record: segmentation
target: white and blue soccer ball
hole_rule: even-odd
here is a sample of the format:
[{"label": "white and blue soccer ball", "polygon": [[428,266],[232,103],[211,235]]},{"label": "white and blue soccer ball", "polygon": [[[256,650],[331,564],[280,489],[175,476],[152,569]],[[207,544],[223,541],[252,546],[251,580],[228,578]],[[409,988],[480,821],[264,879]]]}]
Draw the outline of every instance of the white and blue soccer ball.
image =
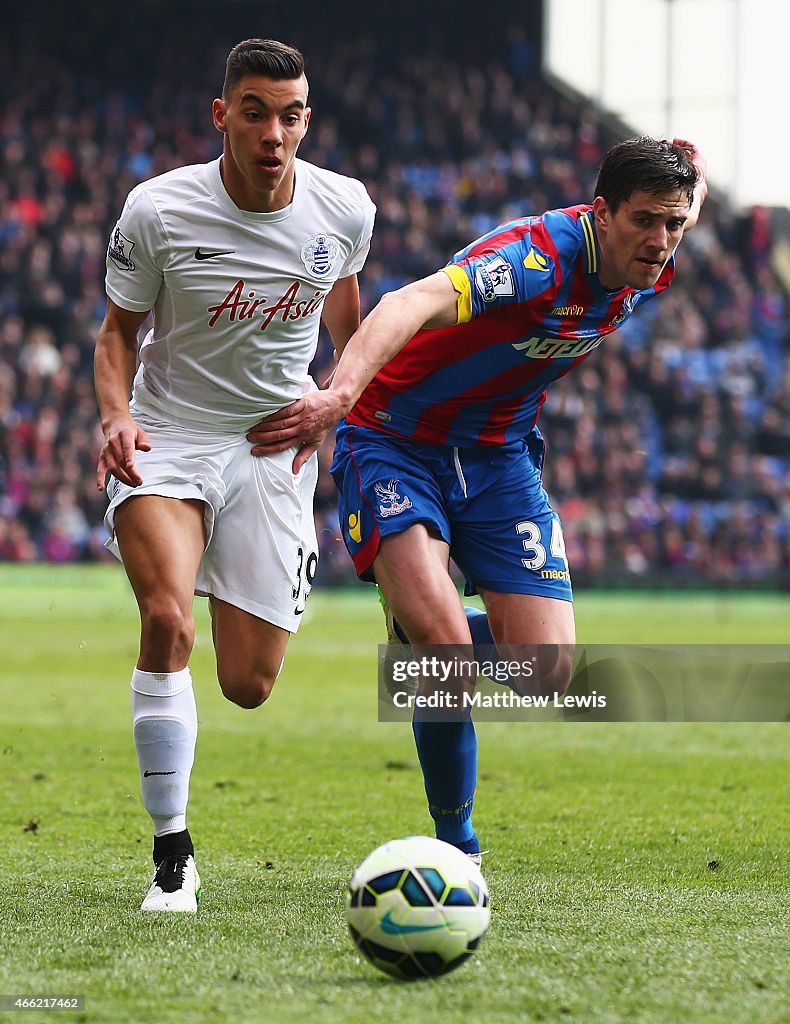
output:
[{"label": "white and blue soccer ball", "polygon": [[489,925],[490,913],[488,888],[478,867],[456,847],[436,839],[423,836],[413,836],[388,842],[374,850],[357,868],[350,881],[346,901],[346,914],[351,935],[357,947],[376,967],[390,975],[407,980],[439,976],[457,968],[476,950]]}]

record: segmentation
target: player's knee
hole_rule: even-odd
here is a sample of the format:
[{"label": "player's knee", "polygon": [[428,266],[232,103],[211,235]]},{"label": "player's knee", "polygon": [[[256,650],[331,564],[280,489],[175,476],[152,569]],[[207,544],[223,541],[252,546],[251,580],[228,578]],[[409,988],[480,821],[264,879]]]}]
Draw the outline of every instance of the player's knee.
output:
[{"label": "player's knee", "polygon": [[220,673],[219,679],[221,688],[226,698],[244,709],[254,709],[261,706],[268,698],[272,691],[277,674],[257,671],[243,674],[227,673]]},{"label": "player's knee", "polygon": [[143,642],[145,646],[158,652],[167,657],[174,656],[188,657],[194,643],[195,629],[193,616],[181,608],[176,600],[168,597],[158,597],[150,600],[141,607]]},{"label": "player's knee", "polygon": [[568,690],[572,676],[574,647],[563,643],[562,645],[542,645],[538,649],[538,676],[541,694],[563,694]]},{"label": "player's knee", "polygon": [[400,618],[396,613],[396,619],[401,627],[407,633],[410,644],[434,644],[463,643],[465,628],[463,621],[459,619],[457,615],[434,606],[430,614],[415,615],[412,608],[406,609],[406,613]]},{"label": "player's knee", "polygon": [[511,684],[514,690],[522,695],[535,695],[552,697],[556,694],[562,695],[568,690],[572,676],[574,647],[570,645],[544,644],[519,648],[499,648],[500,655],[504,660],[517,662],[524,661],[528,657],[533,666],[530,673],[514,677]]}]

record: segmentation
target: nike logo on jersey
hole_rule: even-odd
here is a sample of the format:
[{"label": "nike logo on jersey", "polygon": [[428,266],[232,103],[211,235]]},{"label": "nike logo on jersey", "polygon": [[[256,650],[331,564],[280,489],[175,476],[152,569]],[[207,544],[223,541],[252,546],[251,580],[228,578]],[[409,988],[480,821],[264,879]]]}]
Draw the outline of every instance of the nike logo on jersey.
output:
[{"label": "nike logo on jersey", "polygon": [[234,250],[203,252],[199,246],[195,251],[194,258],[199,261],[206,260],[217,257],[231,254],[235,252]]},{"label": "nike logo on jersey", "polygon": [[154,771],[144,770],[144,777],[155,776],[165,776],[169,775],[176,774],[176,770],[170,771]]}]

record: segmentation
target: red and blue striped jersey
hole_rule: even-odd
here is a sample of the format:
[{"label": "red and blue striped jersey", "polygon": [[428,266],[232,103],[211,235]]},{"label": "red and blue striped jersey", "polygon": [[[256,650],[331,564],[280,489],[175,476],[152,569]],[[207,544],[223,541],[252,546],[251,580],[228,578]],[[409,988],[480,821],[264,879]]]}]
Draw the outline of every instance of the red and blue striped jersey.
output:
[{"label": "red and blue striped jersey", "polygon": [[668,287],[674,274],[674,256],[668,261],[654,287],[642,291],[626,286],[613,293],[605,290],[598,279],[599,251],[591,206],[582,205],[505,223],[459,252],[444,270],[458,291],[458,323],[449,327],[420,330],[371,382],[347,417],[349,423],[369,427],[420,442],[464,446],[494,445],[524,437],[534,428],[549,385],[582,362],[613,331],[629,318],[636,307]]}]

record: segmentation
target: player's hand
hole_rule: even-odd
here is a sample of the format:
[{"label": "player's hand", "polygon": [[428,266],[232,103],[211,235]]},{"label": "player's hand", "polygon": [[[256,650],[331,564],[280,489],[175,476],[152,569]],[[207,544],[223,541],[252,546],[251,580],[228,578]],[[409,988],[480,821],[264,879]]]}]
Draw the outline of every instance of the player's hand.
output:
[{"label": "player's hand", "polygon": [[311,392],[290,405],[263,419],[246,434],[247,438],[253,445],[251,452],[253,456],[270,455],[297,446],[301,446],[293,461],[293,472],[297,473],[323,442],[328,432],[346,411],[336,394],[330,390]]},{"label": "player's hand", "polygon": [[678,138],[674,138],[672,141],[674,145],[686,150],[692,162],[698,171],[700,180],[706,179],[707,175],[707,160],[695,143],[689,140]]},{"label": "player's hand", "polygon": [[149,434],[128,415],[112,420],[105,430],[105,440],[100,453],[97,468],[97,486],[100,491],[105,490],[105,479],[108,472],[122,482],[133,487],[141,486],[143,480],[135,466],[135,450],[151,451]]}]

